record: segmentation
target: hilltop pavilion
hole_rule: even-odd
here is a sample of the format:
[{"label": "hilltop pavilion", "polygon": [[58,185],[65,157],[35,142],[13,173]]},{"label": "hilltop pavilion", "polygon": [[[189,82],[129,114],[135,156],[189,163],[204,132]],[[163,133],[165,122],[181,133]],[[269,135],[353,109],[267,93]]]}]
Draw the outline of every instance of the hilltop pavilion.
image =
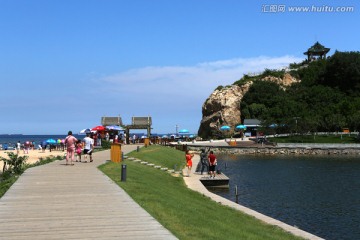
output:
[{"label": "hilltop pavilion", "polygon": [[307,59],[309,62],[316,59],[324,59],[326,58],[326,54],[330,51],[330,48],[327,48],[322,45],[317,41],[316,43],[305,52],[303,54],[308,56],[308,59]]}]

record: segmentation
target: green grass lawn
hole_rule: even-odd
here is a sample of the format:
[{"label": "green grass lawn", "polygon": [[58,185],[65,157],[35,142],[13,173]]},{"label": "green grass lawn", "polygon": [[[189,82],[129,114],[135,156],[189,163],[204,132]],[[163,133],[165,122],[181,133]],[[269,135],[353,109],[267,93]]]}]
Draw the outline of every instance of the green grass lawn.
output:
[{"label": "green grass lawn", "polygon": [[345,135],[314,135],[293,135],[284,137],[280,137],[268,138],[268,140],[272,142],[283,143],[333,143],[340,144],[359,143],[357,142],[356,141],[356,137],[357,136],[353,135],[343,134]]},{"label": "green grass lawn", "polygon": [[1,176],[0,179],[0,198],[6,193],[11,186],[15,183],[18,178],[18,177],[16,174],[15,176],[11,176],[4,179]]},{"label": "green grass lawn", "polygon": [[[121,164],[111,162],[98,167],[115,182],[119,185],[142,207],[147,211],[164,226],[180,239],[275,239],[299,239],[277,227],[266,224],[252,217],[230,208],[217,203],[197,192],[191,190],[186,187],[182,178],[172,176],[168,173],[154,168],[127,160],[123,161],[127,166],[127,177],[126,182],[121,182],[120,176],[121,168]],[[185,162],[184,152],[169,148],[160,146],[151,146],[147,148],[143,148],[138,152],[135,151],[127,155],[133,157],[166,167],[173,168],[173,165],[184,166]]]},{"label": "green grass lawn", "polygon": [[147,161],[160,166],[169,168],[170,169],[174,169],[175,165],[177,169],[181,169],[186,166],[185,165],[185,153],[181,151],[174,151],[174,149],[170,147],[165,147],[157,145],[151,145],[150,147],[146,148],[145,147],[141,148],[140,148],[139,152],[135,151],[128,155],[129,156],[138,158],[144,161]]}]

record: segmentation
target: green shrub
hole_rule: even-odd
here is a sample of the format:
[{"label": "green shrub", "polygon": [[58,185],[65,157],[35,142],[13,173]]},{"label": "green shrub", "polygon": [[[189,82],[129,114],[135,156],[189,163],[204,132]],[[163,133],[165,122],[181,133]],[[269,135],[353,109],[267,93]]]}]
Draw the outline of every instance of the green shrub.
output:
[{"label": "green shrub", "polygon": [[101,143],[102,148],[105,149],[110,149],[111,147],[111,142],[110,141],[102,140]]},{"label": "green shrub", "polygon": [[221,85],[219,86],[214,90],[219,90],[219,91],[223,89],[225,87]]},{"label": "green shrub", "polygon": [[1,157],[0,156],[0,160],[4,162],[4,165],[3,172],[5,172],[7,171],[11,173],[19,174],[23,172],[25,163],[28,158],[28,156],[19,156],[19,155],[12,152],[7,152],[8,158],[9,159]]}]

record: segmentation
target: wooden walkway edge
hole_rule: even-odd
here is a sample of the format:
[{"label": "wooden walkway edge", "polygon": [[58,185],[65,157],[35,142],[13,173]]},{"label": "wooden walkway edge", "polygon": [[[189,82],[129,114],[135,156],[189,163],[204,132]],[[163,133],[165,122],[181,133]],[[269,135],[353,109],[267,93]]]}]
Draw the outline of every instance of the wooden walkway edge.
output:
[{"label": "wooden walkway edge", "polygon": [[[15,239],[131,239],[177,239],[148,213],[132,200],[128,194],[100,171],[96,167],[110,158],[110,151],[94,152],[94,163],[77,163],[73,166],[65,166],[65,161],[58,161],[45,165],[28,169],[0,200],[0,239],[10,240]],[[122,150],[126,153],[136,149],[137,145],[123,145]]]}]

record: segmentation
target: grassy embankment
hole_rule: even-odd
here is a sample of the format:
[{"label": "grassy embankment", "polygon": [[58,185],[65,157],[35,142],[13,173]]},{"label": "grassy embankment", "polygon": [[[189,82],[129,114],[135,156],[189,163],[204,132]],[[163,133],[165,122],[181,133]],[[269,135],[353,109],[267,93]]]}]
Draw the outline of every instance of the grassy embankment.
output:
[{"label": "grassy embankment", "polygon": [[[252,217],[230,208],[219,204],[204,196],[197,192],[191,190],[186,187],[181,177],[174,177],[167,173],[157,169],[131,161],[125,160],[127,167],[127,178],[126,182],[121,182],[120,176],[121,168],[121,164],[109,163],[100,166],[100,169],[127,192],[137,203],[147,211],[164,226],[180,239],[277,239],[299,239],[277,227],[265,224]],[[184,153],[174,149],[158,146],[151,146],[147,148],[143,148],[138,152],[133,152],[127,155],[165,167],[173,168],[176,163],[178,167],[184,166]]]},{"label": "grassy embankment", "polygon": [[356,136],[354,135],[345,134],[341,135],[336,135],[331,134],[327,135],[292,135],[283,137],[279,137],[269,138],[268,140],[272,142],[283,143],[316,143],[341,144],[358,143],[360,143],[356,141]]}]

